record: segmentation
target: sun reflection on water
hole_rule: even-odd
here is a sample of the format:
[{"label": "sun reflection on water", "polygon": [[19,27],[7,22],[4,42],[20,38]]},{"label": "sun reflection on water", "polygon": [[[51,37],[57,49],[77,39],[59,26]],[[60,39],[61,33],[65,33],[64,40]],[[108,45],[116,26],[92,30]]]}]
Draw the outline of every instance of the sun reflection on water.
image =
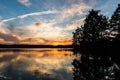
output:
[{"label": "sun reflection on water", "polygon": [[[39,50],[28,50],[12,51],[14,50],[8,51],[1,51],[0,54],[0,72],[7,76],[13,77],[12,78],[12,80],[16,80],[14,78],[15,75],[18,79],[18,75],[19,76],[24,80],[27,78],[25,77],[30,77],[27,75],[31,75],[32,78],[30,79],[43,78],[46,80],[46,79],[50,79],[52,78],[54,80],[72,80],[72,67],[71,63],[74,57],[72,55],[72,51],[68,50],[60,49],[39,49],[41,50],[37,49]],[[6,72],[11,71],[8,73]],[[22,75],[19,75],[20,73]],[[22,76],[25,75],[27,76]]]}]

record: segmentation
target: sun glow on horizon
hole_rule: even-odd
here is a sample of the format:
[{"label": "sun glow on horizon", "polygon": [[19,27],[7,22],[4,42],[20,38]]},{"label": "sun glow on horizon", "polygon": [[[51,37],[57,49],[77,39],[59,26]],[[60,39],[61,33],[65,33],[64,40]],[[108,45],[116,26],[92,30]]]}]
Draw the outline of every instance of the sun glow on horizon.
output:
[{"label": "sun glow on horizon", "polygon": [[59,42],[55,42],[54,41],[53,46],[57,46],[61,44]]},{"label": "sun glow on horizon", "polygon": [[72,43],[72,41],[56,41],[49,44],[52,44],[54,46],[65,45],[63,46],[67,45],[71,45]]}]

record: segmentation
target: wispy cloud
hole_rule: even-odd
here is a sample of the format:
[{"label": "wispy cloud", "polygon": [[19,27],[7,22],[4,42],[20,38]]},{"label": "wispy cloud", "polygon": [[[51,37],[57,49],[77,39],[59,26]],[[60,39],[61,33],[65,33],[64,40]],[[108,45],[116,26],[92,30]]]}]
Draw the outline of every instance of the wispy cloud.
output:
[{"label": "wispy cloud", "polygon": [[120,0],[107,0],[104,4],[97,8],[97,9],[101,10],[102,14],[103,14],[110,17],[115,10],[118,5],[119,2],[120,4]]},{"label": "wispy cloud", "polygon": [[80,16],[85,15],[84,11],[87,10],[91,9],[91,6],[89,6],[81,2],[82,3],[76,4],[74,4],[69,7],[70,8],[64,8],[61,12],[59,17],[58,15],[59,21],[63,21],[67,19],[69,19],[76,15],[76,16]]},{"label": "wispy cloud", "polygon": [[25,18],[31,16],[41,15],[48,14],[54,14],[59,12],[55,10],[47,10],[49,11],[38,12],[30,13],[19,16],[17,17],[20,18]]},{"label": "wispy cloud", "polygon": [[2,16],[0,16],[0,20],[2,20]]},{"label": "wispy cloud", "polygon": [[5,22],[12,21],[16,19],[17,18],[8,18],[10,19],[5,19],[0,22],[4,22],[3,23]]},{"label": "wispy cloud", "polygon": [[[60,12],[56,10],[46,10],[48,11],[36,12],[30,13],[22,15],[12,18],[5,19],[1,19],[0,23],[0,27],[1,26],[7,23],[8,21],[10,25],[11,24],[14,24],[12,22],[13,20],[15,26],[17,24],[15,24],[17,21],[20,25],[21,22],[23,25],[26,20],[25,18],[32,16],[33,18],[31,19],[35,18],[35,20],[41,20],[38,18],[34,16],[39,16],[37,15],[42,16],[43,15],[56,14]],[[32,24],[32,23],[33,22],[29,23]],[[2,17],[1,16],[1,18],[2,18]],[[52,20],[51,19],[51,21],[52,21]],[[30,22],[30,21],[29,20],[29,22]]]},{"label": "wispy cloud", "polygon": [[17,1],[24,5],[28,7],[32,4],[31,3],[30,0],[19,0]]},{"label": "wispy cloud", "polygon": [[63,29],[68,31],[76,29],[77,27],[81,27],[83,25],[84,21],[85,18],[81,18],[81,19],[73,21],[73,23],[68,25],[64,27],[65,28]]}]

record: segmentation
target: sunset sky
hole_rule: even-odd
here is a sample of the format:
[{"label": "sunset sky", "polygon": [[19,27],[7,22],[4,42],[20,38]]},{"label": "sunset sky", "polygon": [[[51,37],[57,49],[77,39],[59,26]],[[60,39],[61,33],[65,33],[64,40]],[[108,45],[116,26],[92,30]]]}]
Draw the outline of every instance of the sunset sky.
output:
[{"label": "sunset sky", "polygon": [[76,28],[84,23],[83,21],[88,13],[89,10],[93,9],[97,10],[101,10],[101,13],[108,17],[110,17],[115,10],[120,0],[0,0],[0,43],[5,44],[43,44],[58,45],[62,44],[61,45],[71,44],[72,38],[72,33]]}]

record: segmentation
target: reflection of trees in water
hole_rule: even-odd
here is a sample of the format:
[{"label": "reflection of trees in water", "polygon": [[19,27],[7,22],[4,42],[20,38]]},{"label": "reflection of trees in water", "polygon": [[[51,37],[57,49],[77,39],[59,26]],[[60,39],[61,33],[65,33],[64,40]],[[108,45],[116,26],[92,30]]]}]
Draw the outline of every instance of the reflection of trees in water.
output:
[{"label": "reflection of trees in water", "polygon": [[113,61],[113,57],[107,56],[98,56],[92,55],[80,54],[82,55],[73,60],[73,63],[72,63],[74,67],[73,70],[74,80],[120,80],[120,71],[119,66],[116,64],[117,63]]}]

